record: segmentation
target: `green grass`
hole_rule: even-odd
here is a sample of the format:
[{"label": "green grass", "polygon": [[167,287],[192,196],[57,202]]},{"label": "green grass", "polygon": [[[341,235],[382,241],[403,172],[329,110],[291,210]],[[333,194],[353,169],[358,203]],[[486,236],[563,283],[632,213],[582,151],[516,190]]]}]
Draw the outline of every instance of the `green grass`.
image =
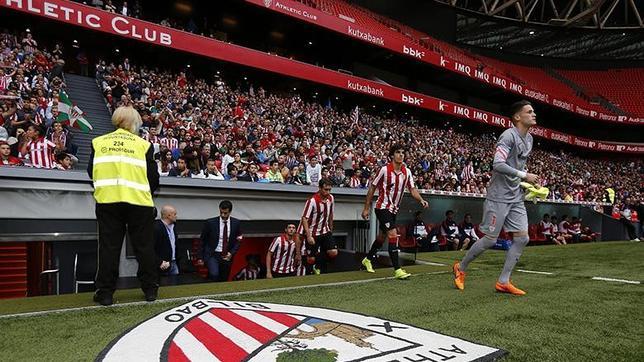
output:
[{"label": "green grass", "polygon": [[[451,274],[435,274],[450,268],[437,266],[415,266],[406,269],[419,274],[407,281],[383,280],[366,283],[271,292],[249,295],[229,296],[224,299],[257,301],[325,307],[368,314],[409,324],[504,349],[509,352],[507,361],[644,361],[644,286],[590,280],[591,276],[599,276],[644,281],[644,244],[621,242],[572,245],[561,247],[531,247],[526,250],[517,268],[556,273],[552,276],[517,273],[512,274],[514,282],[529,293],[524,298],[494,293],[493,288],[504,258],[503,252],[489,251],[473,263],[463,293],[452,288]],[[184,303],[175,301],[114,308],[103,308],[27,317],[1,318],[0,360],[13,361],[30,360],[91,360],[112,340],[128,328],[160,312]],[[303,278],[172,287],[161,289],[160,296],[166,298],[278,287],[371,278],[367,273],[354,272]],[[71,296],[32,298],[0,302],[0,315],[46,309],[91,305],[89,293]],[[447,264],[462,256],[462,252],[420,254],[419,259]],[[118,302],[141,300],[140,290],[118,291]],[[379,270],[375,277],[390,276],[390,269]]]}]

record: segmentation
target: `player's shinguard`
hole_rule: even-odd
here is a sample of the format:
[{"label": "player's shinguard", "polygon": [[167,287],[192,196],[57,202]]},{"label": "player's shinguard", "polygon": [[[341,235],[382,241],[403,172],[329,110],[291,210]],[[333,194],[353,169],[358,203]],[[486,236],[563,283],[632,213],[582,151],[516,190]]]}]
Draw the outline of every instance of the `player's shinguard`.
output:
[{"label": "player's shinguard", "polygon": [[302,236],[302,242],[306,246],[307,254],[306,260],[311,266],[314,274],[326,273],[328,261],[335,259],[338,254],[338,247],[332,234],[333,228],[334,198],[331,194],[332,186],[331,180],[326,179],[319,180],[319,191],[308,199],[305,205],[298,230],[298,234]]},{"label": "player's shinguard", "polygon": [[528,132],[529,128],[536,124],[536,115],[530,103],[526,101],[520,101],[511,106],[510,113],[514,126],[502,133],[497,142],[494,158],[492,176],[490,181],[484,206],[483,220],[479,229],[486,235],[475,243],[462,260],[453,264],[454,284],[460,290],[464,289],[466,271],[469,264],[487,249],[491,248],[495,243],[502,228],[513,233],[513,243],[506,255],[505,263],[501,274],[495,286],[496,291],[524,296],[525,292],[514,286],[510,280],[511,273],[529,241],[528,234],[528,220],[520,182],[523,180],[531,184],[537,185],[539,177],[535,174],[527,173],[525,168],[527,159],[531,151],[533,143],[532,137]]},{"label": "player's shinguard", "polygon": [[378,251],[386,239],[388,244],[388,251],[394,271],[394,278],[399,279],[405,279],[412,275],[400,268],[399,255],[399,237],[396,226],[396,216],[406,188],[411,194],[424,208],[428,208],[428,202],[422,199],[415,186],[411,172],[404,164],[405,151],[403,145],[393,145],[389,151],[391,162],[381,168],[371,184],[367,194],[362,216],[365,220],[369,218],[372,199],[377,189],[379,193],[375,208],[375,214],[378,220],[381,232],[373,243],[366,257],[361,261],[367,272],[374,272],[372,263],[376,260]]}]

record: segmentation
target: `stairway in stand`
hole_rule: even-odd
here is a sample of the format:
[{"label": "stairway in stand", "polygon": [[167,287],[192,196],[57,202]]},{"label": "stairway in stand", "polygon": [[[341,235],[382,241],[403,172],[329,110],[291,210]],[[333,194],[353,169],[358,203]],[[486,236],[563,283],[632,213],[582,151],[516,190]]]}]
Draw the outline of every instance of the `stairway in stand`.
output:
[{"label": "stairway in stand", "polygon": [[86,77],[72,74],[65,74],[65,82],[67,86],[67,92],[72,103],[82,110],[86,119],[91,123],[93,130],[89,133],[84,133],[77,129],[73,129],[74,135],[74,143],[79,147],[77,156],[79,161],[75,168],[81,170],[85,170],[87,165],[91,148],[91,142],[93,138],[110,132],[115,129],[111,124],[111,115],[106,105],[105,99],[95,79],[90,77]]}]

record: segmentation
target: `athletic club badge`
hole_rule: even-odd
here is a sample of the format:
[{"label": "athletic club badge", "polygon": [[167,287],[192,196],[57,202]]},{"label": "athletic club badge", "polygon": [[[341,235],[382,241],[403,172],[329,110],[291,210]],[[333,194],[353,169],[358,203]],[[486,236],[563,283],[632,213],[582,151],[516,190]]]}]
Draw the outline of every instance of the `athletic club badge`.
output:
[{"label": "athletic club badge", "polygon": [[270,8],[271,4],[272,4],[272,0],[264,0],[264,3],[265,7]]},{"label": "athletic club badge", "polygon": [[113,341],[97,356],[97,361],[304,361],[405,361],[409,360],[440,361],[482,361],[493,360],[505,354],[505,351],[403,324],[368,316],[326,309],[264,303],[238,302],[199,299],[164,312],[134,327]]}]

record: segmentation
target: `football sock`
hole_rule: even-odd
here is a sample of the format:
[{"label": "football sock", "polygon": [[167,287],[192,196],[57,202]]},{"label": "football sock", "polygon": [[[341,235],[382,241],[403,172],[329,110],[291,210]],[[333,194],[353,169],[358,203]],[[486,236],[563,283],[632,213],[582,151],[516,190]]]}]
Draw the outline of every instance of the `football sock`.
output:
[{"label": "football sock", "polygon": [[487,235],[486,235],[480,239],[472,245],[472,246],[468,251],[465,256],[460,263],[460,270],[465,272],[470,262],[471,262],[475,259],[486,250],[492,247],[496,244],[496,237],[493,238]]},{"label": "football sock", "polygon": [[368,254],[367,253],[367,257],[371,262],[375,262],[377,257],[377,253],[380,248],[381,248],[382,244],[377,238],[372,244]]},{"label": "football sock", "polygon": [[399,258],[398,237],[393,237],[395,238],[389,238],[388,252],[390,257],[393,268],[396,270],[400,268]]},{"label": "football sock", "polygon": [[529,242],[529,238],[526,234],[521,236],[514,236],[512,244],[506,255],[506,258],[503,270],[499,278],[499,282],[504,284],[509,282],[511,274],[522,253],[524,248]]}]

